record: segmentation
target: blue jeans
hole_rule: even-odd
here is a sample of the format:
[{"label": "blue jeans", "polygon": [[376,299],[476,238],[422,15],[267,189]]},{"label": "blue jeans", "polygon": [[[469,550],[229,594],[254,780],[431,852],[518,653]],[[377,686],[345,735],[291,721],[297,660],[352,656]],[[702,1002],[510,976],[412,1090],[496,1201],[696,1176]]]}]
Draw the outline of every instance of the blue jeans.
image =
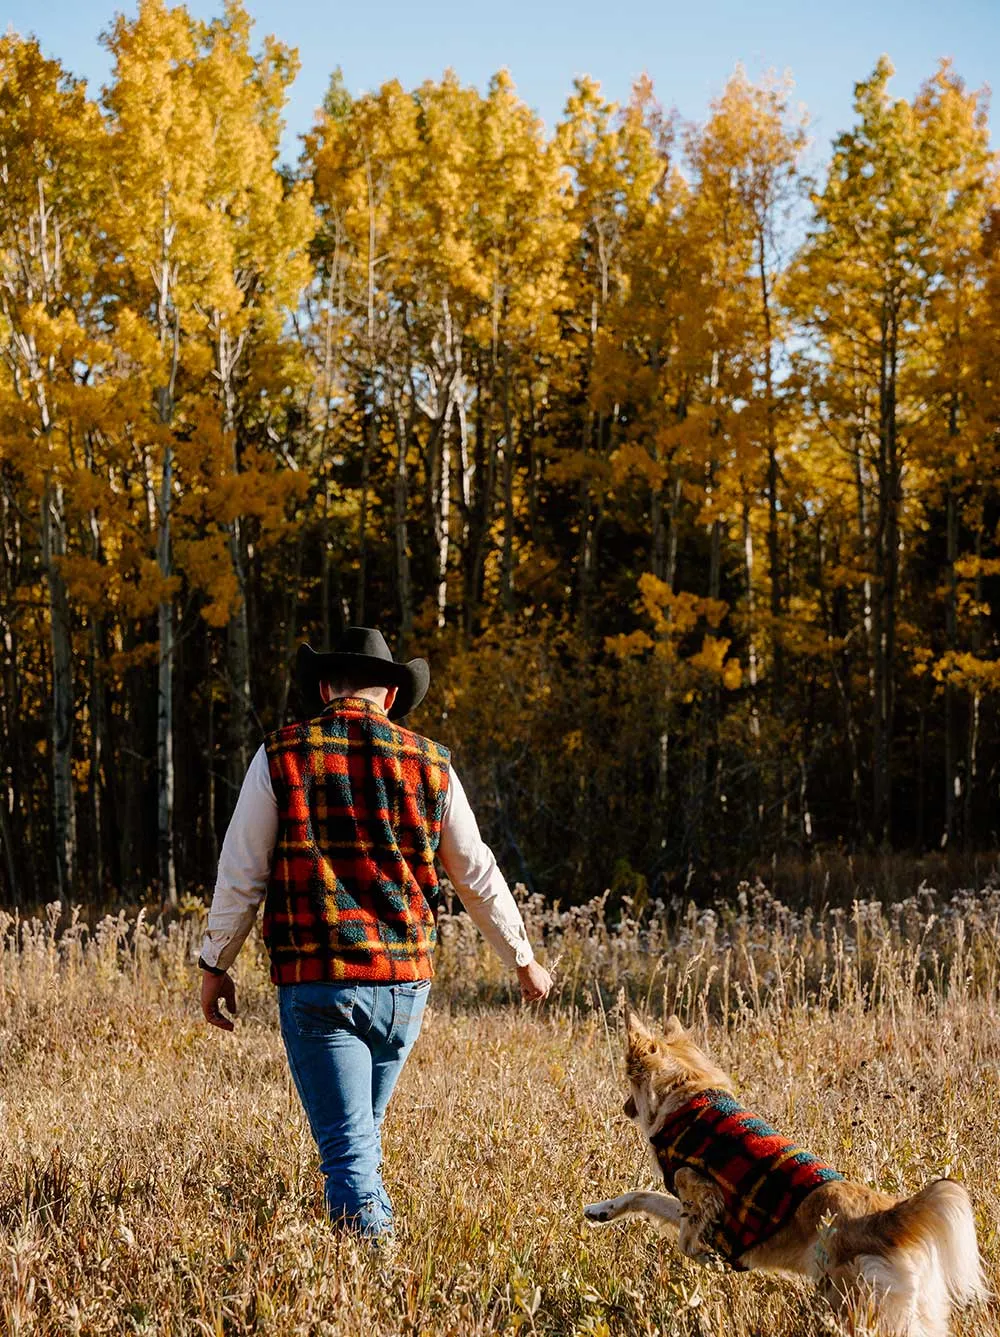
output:
[{"label": "blue jeans", "polygon": [[285,985],[278,988],[280,1027],[292,1076],[316,1142],[325,1179],[325,1200],[331,1220],[367,1237],[382,1234],[392,1228],[392,1206],[381,1179],[381,1125],[393,1089],[421,1027],[429,986],[427,980],[401,984],[308,983]]}]

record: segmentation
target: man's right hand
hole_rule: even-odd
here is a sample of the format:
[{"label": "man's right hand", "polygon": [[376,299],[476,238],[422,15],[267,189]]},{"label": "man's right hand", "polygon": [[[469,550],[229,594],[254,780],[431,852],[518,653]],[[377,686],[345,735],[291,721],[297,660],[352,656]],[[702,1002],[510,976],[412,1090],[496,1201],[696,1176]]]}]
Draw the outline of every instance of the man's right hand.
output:
[{"label": "man's right hand", "polygon": [[233,1021],[219,1010],[219,999],[224,1000],[227,1010],[234,1018],[237,1014],[235,984],[229,973],[217,974],[202,970],[201,1005],[204,1016],[208,1023],[226,1031],[234,1031]]},{"label": "man's right hand", "polygon": [[553,982],[547,970],[539,964],[535,959],[528,964],[517,968],[517,974],[521,988],[523,1000],[527,1002],[539,1001],[545,998],[551,990]]}]

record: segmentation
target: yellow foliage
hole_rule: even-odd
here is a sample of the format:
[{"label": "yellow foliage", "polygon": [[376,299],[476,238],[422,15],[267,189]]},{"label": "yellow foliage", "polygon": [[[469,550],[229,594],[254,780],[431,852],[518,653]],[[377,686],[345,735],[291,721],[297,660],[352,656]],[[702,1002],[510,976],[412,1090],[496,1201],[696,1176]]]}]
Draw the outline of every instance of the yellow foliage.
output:
[{"label": "yellow foliage", "polygon": [[[617,783],[595,740],[603,718],[634,775],[653,780],[670,850],[651,860],[691,859],[719,794],[761,823],[805,796],[846,730],[851,784],[896,765],[920,728],[919,765],[992,742],[995,721],[958,708],[935,720],[935,684],[983,696],[997,689],[1000,265],[997,174],[982,102],[945,63],[911,101],[892,96],[887,61],[856,86],[855,122],[837,139],[804,241],[788,255],[785,221],[803,203],[803,127],[786,82],[734,73],[700,125],[681,127],[642,79],[623,106],[581,77],[551,134],[501,70],[483,93],[451,72],[408,89],[395,80],[354,99],[334,84],[293,173],[279,168],[281,121],[298,57],[274,38],[253,49],[248,9],[233,0],[210,22],[164,0],[143,0],[106,35],[113,73],[100,105],[30,40],[0,36],[0,482],[0,647],[39,710],[58,655],[61,699],[87,702],[84,680],[108,643],[115,673],[158,663],[172,672],[116,684],[128,696],[193,674],[186,649],[167,667],[160,628],[200,629],[222,711],[198,719],[225,738],[250,696],[238,645],[261,633],[273,646],[260,670],[261,720],[287,698],[278,659],[297,638],[363,616],[450,666],[442,696],[467,737],[488,739],[482,792],[495,796],[536,749],[569,807]],[[679,769],[702,807],[681,834],[669,807]],[[709,771],[730,766],[747,785],[718,784]],[[48,792],[40,773],[13,787],[27,795]],[[86,754],[88,720],[62,749]],[[130,730],[156,712],[120,707]]]},{"label": "yellow foliage", "polygon": [[729,639],[706,635],[703,639],[701,649],[689,658],[688,662],[691,667],[704,672],[721,677],[725,666],[725,657],[731,643]]},{"label": "yellow foliage", "polygon": [[932,671],[935,681],[950,684],[970,692],[989,693],[1000,691],[1000,660],[987,660],[967,652],[949,652],[935,660]]},{"label": "yellow foliage", "polygon": [[622,659],[642,654],[654,646],[654,641],[645,631],[638,629],[633,632],[612,637],[607,637],[604,643],[606,651],[610,654]]},{"label": "yellow foliage", "polygon": [[673,591],[668,584],[651,573],[644,573],[639,580],[640,597],[644,611],[651,620],[657,633],[680,636],[690,631],[703,619],[713,628],[718,628],[729,607],[725,601],[698,596],[688,591]]}]

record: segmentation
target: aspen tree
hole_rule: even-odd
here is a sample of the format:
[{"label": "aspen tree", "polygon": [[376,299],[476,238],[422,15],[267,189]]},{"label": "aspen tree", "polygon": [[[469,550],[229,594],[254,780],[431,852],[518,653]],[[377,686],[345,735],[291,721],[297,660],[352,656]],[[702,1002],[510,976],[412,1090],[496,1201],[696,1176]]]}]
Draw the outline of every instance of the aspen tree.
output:
[{"label": "aspen tree", "polygon": [[[70,548],[75,417],[84,407],[81,394],[102,351],[95,341],[94,289],[100,185],[98,163],[102,130],[98,114],[82,83],[68,76],[58,63],[44,58],[36,42],[9,35],[0,39],[0,346],[6,373],[0,396],[4,422],[3,451],[27,489],[45,587],[50,639],[51,705],[47,712],[51,789],[53,877],[59,898],[68,902],[76,882],[77,820],[73,763],[77,705],[73,614],[65,567]],[[9,852],[10,830],[0,833]]]}]

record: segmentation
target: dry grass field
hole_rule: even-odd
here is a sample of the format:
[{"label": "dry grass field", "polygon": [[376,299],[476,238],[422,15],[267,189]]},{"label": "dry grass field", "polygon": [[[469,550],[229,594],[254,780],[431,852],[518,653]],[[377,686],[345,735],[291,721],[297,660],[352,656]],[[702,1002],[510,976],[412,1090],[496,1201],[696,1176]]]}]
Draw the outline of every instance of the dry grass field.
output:
[{"label": "dry grass field", "polygon": [[[521,1334],[778,1336],[836,1331],[806,1290],[793,1283],[697,1268],[641,1223],[593,1231],[581,1224],[582,1203],[654,1181],[633,1129],[619,1113],[623,1096],[617,1018],[606,1010],[620,986],[653,1018],[676,1010],[736,1075],[745,1099],[848,1174],[897,1192],[948,1172],[970,1185],[991,1284],[1000,1282],[998,1159],[1000,1022],[1000,893],[918,897],[895,907],[796,916],[762,892],[743,888],[731,909],[711,912],[656,906],[609,929],[601,901],[567,913],[525,904],[534,939],[544,939],[559,991],[542,1009],[521,1009],[463,916],[443,921],[439,971],[423,1035],[400,1084],[386,1127],[387,1177],[401,1223],[392,1246],[374,1251],[337,1236],[324,1222],[314,1150],[288,1079],[260,948],[248,947],[238,963],[241,1021],[233,1036],[209,1030],[199,1017],[193,961],[202,912],[194,902],[169,926],[109,917],[91,931],[59,919],[18,923],[0,916],[0,1331],[4,1334],[321,1334],[325,1337]],[[959,1321],[964,1337],[997,1331],[998,1314],[980,1312]]]}]

